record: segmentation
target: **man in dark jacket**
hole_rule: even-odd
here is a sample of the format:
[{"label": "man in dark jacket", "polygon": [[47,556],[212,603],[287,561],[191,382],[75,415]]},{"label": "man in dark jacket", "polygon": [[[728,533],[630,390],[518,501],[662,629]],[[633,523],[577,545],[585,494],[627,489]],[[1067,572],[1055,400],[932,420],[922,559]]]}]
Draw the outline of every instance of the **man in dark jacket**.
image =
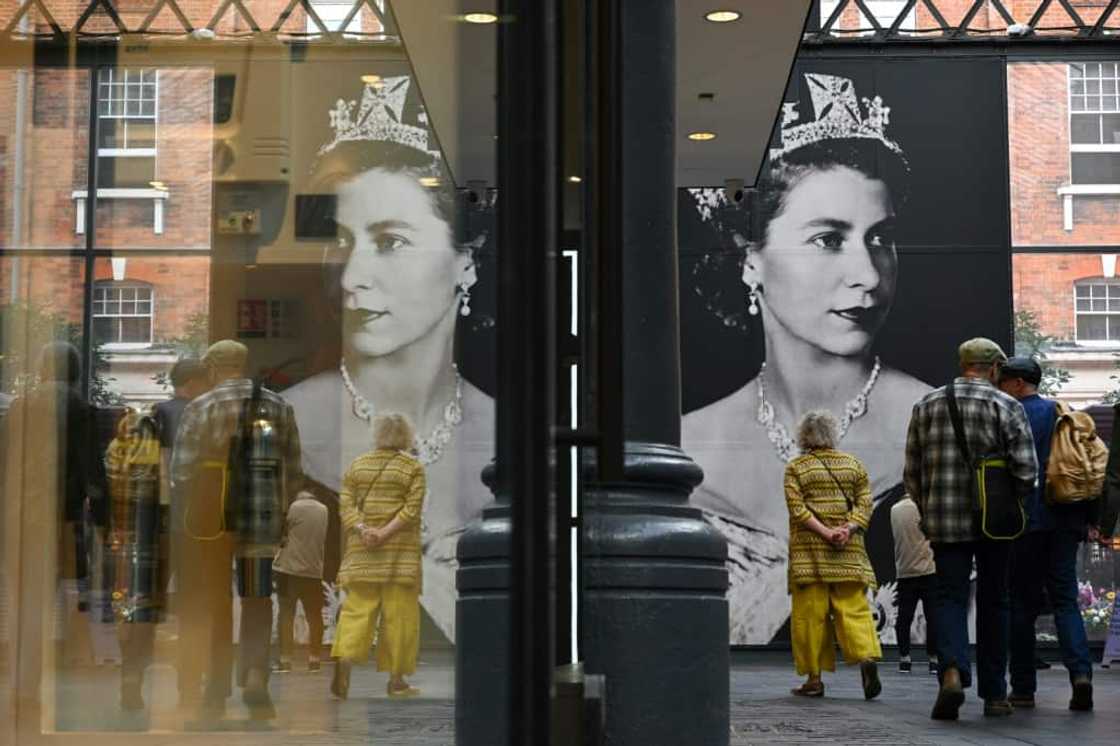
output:
[{"label": "man in dark jacket", "polygon": [[1013,357],[1003,366],[999,386],[1023,405],[1030,423],[1039,467],[1038,483],[1025,502],[1028,519],[1027,532],[1014,542],[1010,583],[1011,595],[1010,673],[1012,690],[1009,700],[1016,708],[1034,708],[1037,683],[1035,660],[1035,622],[1041,610],[1044,589],[1050,599],[1063,661],[1069,673],[1072,689],[1070,710],[1087,711],[1093,708],[1092,669],[1087,637],[1079,608],[1076,563],[1079,546],[1095,521],[1100,506],[1097,500],[1061,505],[1048,505],[1045,499],[1046,467],[1050,457],[1052,438],[1058,415],[1056,403],[1037,394],[1042,375],[1041,365],[1029,357]]}]

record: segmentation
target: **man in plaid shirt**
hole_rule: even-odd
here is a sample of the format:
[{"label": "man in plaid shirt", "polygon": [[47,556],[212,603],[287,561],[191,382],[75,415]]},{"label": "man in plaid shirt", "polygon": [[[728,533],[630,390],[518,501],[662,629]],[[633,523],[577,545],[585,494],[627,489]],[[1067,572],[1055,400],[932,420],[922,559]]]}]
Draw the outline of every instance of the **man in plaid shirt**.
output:
[{"label": "man in plaid shirt", "polygon": [[[932,544],[936,566],[935,587],[941,688],[931,716],[935,719],[956,719],[964,697],[963,688],[971,685],[967,618],[970,594],[970,576],[975,558],[977,577],[976,640],[979,696],[985,701],[984,714],[990,716],[1010,715],[1006,682],[1009,630],[1008,578],[1011,542],[990,540],[981,533],[972,488],[972,468],[958,448],[944,387],[929,393],[914,406],[908,430],[904,483],[921,512],[923,529]],[[1020,497],[1025,499],[1034,488],[1038,467],[1029,423],[1021,403],[997,389],[1000,369],[1007,357],[996,342],[978,337],[959,346],[961,374],[953,384],[967,442],[972,455],[1003,455]]]},{"label": "man in plaid shirt", "polygon": [[[248,349],[241,343],[224,339],[212,345],[203,358],[214,388],[192,401],[183,412],[172,455],[171,478],[173,531],[181,533],[178,567],[180,610],[180,636],[179,685],[181,701],[188,706],[198,702],[203,668],[207,668],[207,686],[200,713],[204,720],[220,720],[229,694],[232,663],[231,565],[235,554],[240,568],[253,568],[266,583],[276,546],[267,542],[267,531],[245,533],[246,526],[227,526],[225,517],[232,470],[246,467],[229,463],[232,438],[236,435],[243,408],[253,395],[253,381],[246,376]],[[244,700],[255,718],[275,716],[268,690],[272,617],[270,587],[263,592],[241,587],[238,677]],[[268,422],[282,476],[277,488],[277,504],[269,507],[281,517],[302,485],[300,442],[293,409],[281,396],[263,388],[250,418]],[[267,524],[268,514],[254,516]]]}]

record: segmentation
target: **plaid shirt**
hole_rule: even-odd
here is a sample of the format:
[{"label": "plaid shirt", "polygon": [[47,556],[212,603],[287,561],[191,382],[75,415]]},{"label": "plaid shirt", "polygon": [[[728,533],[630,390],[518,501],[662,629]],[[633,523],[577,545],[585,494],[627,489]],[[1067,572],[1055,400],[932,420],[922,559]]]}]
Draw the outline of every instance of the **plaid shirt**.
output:
[{"label": "plaid shirt", "polygon": [[[208,489],[207,475],[212,477],[212,466],[228,463],[231,440],[236,431],[243,403],[252,396],[253,382],[249,379],[231,379],[218,384],[214,389],[189,403],[182,414],[172,453],[171,464],[172,514],[173,528],[182,531],[184,512],[197,489]],[[260,409],[277,429],[284,466],[284,490],[282,510],[291,502],[302,485],[300,441],[293,408],[279,395],[262,387],[260,395]]]},{"label": "plaid shirt", "polygon": [[[914,406],[909,426],[904,474],[905,487],[921,511],[923,531],[932,543],[948,543],[978,540],[981,536],[975,517],[975,507],[971,489],[972,471],[960,451],[955,437],[944,387],[929,393]],[[1024,499],[1033,491],[1038,469],[1031,429],[1022,405],[985,380],[961,377],[954,380],[955,392],[969,449],[973,458],[998,455],[1005,457],[1019,493]]]}]

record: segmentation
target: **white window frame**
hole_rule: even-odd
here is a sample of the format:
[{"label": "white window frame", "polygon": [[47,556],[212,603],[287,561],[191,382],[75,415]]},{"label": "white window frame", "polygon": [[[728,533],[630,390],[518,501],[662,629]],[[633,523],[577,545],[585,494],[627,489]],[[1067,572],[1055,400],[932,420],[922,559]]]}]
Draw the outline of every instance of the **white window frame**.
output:
[{"label": "white window frame", "polygon": [[[364,7],[362,0],[311,0],[310,4],[328,30],[332,32],[345,33],[360,33],[363,29],[361,7],[347,28],[343,30],[340,26],[353,7],[359,3]],[[309,14],[306,19],[306,33],[322,33]],[[383,3],[379,0],[376,4],[383,12]]]},{"label": "white window frame", "polygon": [[[889,29],[897,19],[901,10],[905,7],[907,0],[864,0],[865,4],[878,23],[885,29]],[[820,7],[820,18],[819,23],[823,26],[833,14],[841,0],[821,0]],[[900,31],[916,31],[916,6],[909,11],[899,27]],[[862,36],[874,34],[873,29],[858,34],[854,33],[845,33],[844,36]],[[852,5],[858,10],[858,6]],[[860,12],[861,18],[864,13]]]},{"label": "white window frame", "polygon": [[[1120,321],[1116,322],[1115,339],[1093,340],[1081,339],[1078,330],[1078,322],[1082,316],[1120,316],[1120,278],[1111,278],[1101,276],[1080,279],[1074,282],[1072,290],[1073,302],[1073,332],[1076,343],[1081,347],[1114,348],[1120,347]],[[1078,301],[1085,298],[1078,298],[1078,288],[1101,286],[1114,289],[1117,294],[1116,303],[1116,310],[1109,310],[1109,298],[1107,289],[1105,297],[1105,310],[1101,311],[1087,310],[1078,310]],[[1111,333],[1111,322],[1106,319],[1106,335]]]},{"label": "white window frame", "polygon": [[[1120,196],[1120,183],[1080,184],[1073,184],[1073,157],[1075,153],[1120,153],[1120,143],[1078,144],[1073,143],[1073,116],[1087,114],[1096,115],[1113,114],[1120,115],[1120,60],[1106,61],[1099,60],[1092,62],[1070,62],[1066,64],[1067,80],[1067,127],[1069,152],[1067,165],[1069,178],[1068,183],[1058,187],[1057,193],[1063,202],[1063,228],[1067,231],[1074,230],[1074,196]],[[1073,89],[1074,77],[1072,73],[1074,65],[1086,65],[1089,64],[1114,64],[1113,76],[1105,77],[1100,69],[1098,77],[1092,78],[1080,77],[1081,81],[1094,80],[1100,81],[1102,89],[1095,94],[1082,93],[1074,94]],[[1102,106],[1074,111],[1074,96],[1082,97],[1095,96],[1099,98],[1107,95],[1117,97],[1117,109],[1107,110]],[[1114,83],[1116,93],[1103,93],[1103,87],[1106,80]]]},{"label": "white window frame", "polygon": [[[124,280],[118,281],[107,280],[96,282],[93,288],[93,297],[91,311],[91,319],[104,318],[120,319],[127,318],[147,318],[149,326],[149,342],[112,342],[104,343],[101,347],[106,350],[131,350],[150,349],[154,343],[155,317],[155,299],[156,295],[154,286],[144,282]],[[109,291],[122,291],[129,289],[141,289],[149,292],[149,310],[148,314],[134,313],[129,314],[121,313],[110,314],[103,311],[99,314],[97,307],[99,302],[104,303],[107,299],[98,299],[99,294]],[[121,302],[119,296],[116,301]]]}]

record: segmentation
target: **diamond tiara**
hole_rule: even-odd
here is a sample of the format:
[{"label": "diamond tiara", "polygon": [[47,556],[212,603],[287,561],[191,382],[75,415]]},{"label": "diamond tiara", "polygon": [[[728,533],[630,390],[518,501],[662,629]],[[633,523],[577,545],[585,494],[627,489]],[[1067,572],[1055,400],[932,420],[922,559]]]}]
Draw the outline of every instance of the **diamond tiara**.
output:
[{"label": "diamond tiara", "polygon": [[866,139],[879,141],[890,151],[901,154],[902,148],[887,137],[885,131],[889,121],[890,108],[885,106],[880,96],[858,99],[853,81],[847,78],[825,74],[809,73],[804,76],[809,89],[815,116],[815,120],[801,123],[798,101],[784,103],[782,109],[782,123],[779,133],[781,145],[770,150],[770,160],[778,159],[800,148],[826,140],[843,139]]},{"label": "diamond tiara", "polygon": [[378,84],[366,83],[360,101],[339,99],[329,113],[330,126],[333,131],[333,139],[320,148],[318,155],[322,156],[344,142],[367,141],[394,143],[423,152],[438,162],[441,155],[438,149],[430,150],[430,137],[426,112],[421,111],[417,116],[418,125],[403,122],[406,100],[411,82],[408,76],[383,78]]},{"label": "diamond tiara", "polygon": [[[856,139],[876,140],[893,153],[903,155],[902,147],[886,136],[886,128],[889,123],[890,108],[885,106],[881,97],[857,98],[854,84],[849,78],[809,72],[804,77],[810,92],[815,117],[813,121],[800,122],[799,102],[784,102],[782,108],[782,123],[779,130],[780,146],[769,149],[769,161],[772,163],[803,147],[831,140]],[[701,221],[706,223],[715,221],[717,229],[724,230],[732,212],[738,212],[738,205],[729,200],[723,187],[689,188]]]}]

